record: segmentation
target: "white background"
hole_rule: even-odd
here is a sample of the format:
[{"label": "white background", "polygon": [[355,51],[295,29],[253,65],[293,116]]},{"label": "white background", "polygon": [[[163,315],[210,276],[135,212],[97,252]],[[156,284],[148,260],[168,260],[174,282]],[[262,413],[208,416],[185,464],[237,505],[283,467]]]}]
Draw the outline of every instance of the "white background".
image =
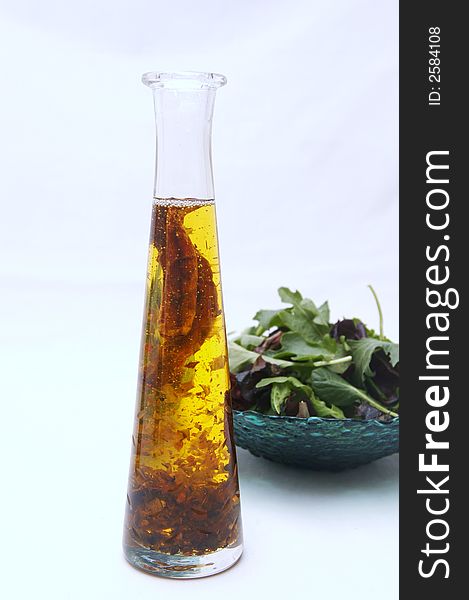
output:
[{"label": "white background", "polygon": [[383,303],[386,335],[398,338],[397,205],[397,0],[232,1],[88,0],[0,1],[0,288],[1,318],[0,382],[2,409],[1,578],[4,598],[99,599],[286,597],[312,596],[330,599],[397,599],[397,455],[355,471],[338,474],[299,472],[239,452],[246,550],[239,566],[217,577],[190,582],[159,580],[133,570],[121,557],[120,542],[133,413],[154,163],[154,135],[151,93],[139,83],[141,73],[150,70],[213,70],[226,74],[230,83],[218,92],[214,122],[214,160],[226,317],[229,331],[244,328],[258,308],[276,308],[276,287],[287,284],[319,302],[330,299],[333,317],[358,316],[377,328],[377,314],[366,284],[373,283]]}]

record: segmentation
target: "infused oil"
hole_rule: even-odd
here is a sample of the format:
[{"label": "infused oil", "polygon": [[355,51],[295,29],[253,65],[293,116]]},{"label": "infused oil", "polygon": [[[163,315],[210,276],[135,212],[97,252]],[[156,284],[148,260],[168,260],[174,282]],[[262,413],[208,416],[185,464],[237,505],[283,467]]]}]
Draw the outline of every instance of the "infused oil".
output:
[{"label": "infused oil", "polygon": [[164,199],[154,201],[148,267],[146,304],[139,378],[139,399],[133,443],[133,466],[128,494],[127,525],[127,543],[140,545],[161,552],[199,554],[219,550],[239,540],[239,494],[227,397],[230,388],[220,282],[220,275],[214,202],[210,201]]}]

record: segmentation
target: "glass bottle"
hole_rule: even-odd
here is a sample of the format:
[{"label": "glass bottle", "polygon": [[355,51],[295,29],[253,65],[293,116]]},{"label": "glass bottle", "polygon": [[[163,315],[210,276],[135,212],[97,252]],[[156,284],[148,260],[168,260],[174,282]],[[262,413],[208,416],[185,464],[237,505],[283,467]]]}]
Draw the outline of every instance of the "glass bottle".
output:
[{"label": "glass bottle", "polygon": [[139,370],[139,378],[124,531],[124,550],[127,560],[134,566],[157,575],[182,578],[202,577],[225,570],[237,561],[242,552],[242,532],[236,456],[233,436],[228,358],[222,301],[211,154],[211,124],[216,90],[227,82],[224,76],[211,73],[145,73],[142,81],[153,90],[157,134],[156,171],[148,263],[146,299]]}]

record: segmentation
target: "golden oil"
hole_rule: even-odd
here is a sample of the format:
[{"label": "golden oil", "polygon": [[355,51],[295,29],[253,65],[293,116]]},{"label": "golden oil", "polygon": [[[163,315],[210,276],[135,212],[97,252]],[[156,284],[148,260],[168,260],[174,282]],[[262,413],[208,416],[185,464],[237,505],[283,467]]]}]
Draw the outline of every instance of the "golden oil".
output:
[{"label": "golden oil", "polygon": [[126,542],[166,553],[203,554],[240,542],[240,523],[239,492],[231,422],[228,417],[230,381],[220,279],[215,209],[214,201],[187,199],[154,199],[149,253],[146,298],[139,377],[139,387],[126,518]]}]

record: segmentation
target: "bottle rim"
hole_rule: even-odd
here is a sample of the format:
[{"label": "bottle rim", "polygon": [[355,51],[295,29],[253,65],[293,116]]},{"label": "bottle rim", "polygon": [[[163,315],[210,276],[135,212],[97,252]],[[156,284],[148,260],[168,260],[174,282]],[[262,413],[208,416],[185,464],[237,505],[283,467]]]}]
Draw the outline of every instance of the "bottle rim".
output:
[{"label": "bottle rim", "polygon": [[142,82],[147,86],[153,89],[157,89],[162,88],[178,90],[192,90],[215,89],[224,86],[227,82],[227,78],[223,75],[218,73],[190,71],[160,72],[153,71],[142,74]]}]

